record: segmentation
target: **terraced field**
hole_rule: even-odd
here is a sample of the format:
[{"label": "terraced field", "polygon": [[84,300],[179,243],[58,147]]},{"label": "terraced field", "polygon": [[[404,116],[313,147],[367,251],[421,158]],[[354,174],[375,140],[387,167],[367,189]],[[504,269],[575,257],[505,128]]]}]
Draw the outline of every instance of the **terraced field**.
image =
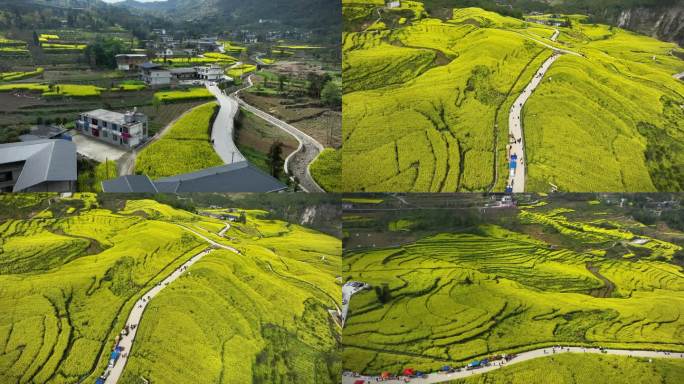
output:
[{"label": "terraced field", "polygon": [[[674,45],[602,25],[583,24],[580,16],[573,17],[571,27],[561,28],[558,42],[551,41],[555,29],[473,8],[455,9],[452,18],[444,21],[425,17],[425,13],[403,14],[403,24],[396,19],[397,10],[381,10],[378,23],[375,2],[354,0],[344,3],[347,30],[343,35],[344,106],[343,125],[343,184],[345,191],[414,191],[419,192],[504,190],[507,170],[508,113],[516,98],[555,48],[576,52],[584,56],[564,55],[558,59],[523,109],[523,121],[526,143],[527,191],[548,191],[550,182],[565,191],[647,191],[684,189],[684,175],[679,167],[684,139],[684,84],[672,77],[684,69],[684,62],[671,53],[682,50]],[[596,161],[606,166],[595,167]]]},{"label": "terraced field", "polygon": [[153,179],[195,171],[224,164],[210,143],[211,124],[218,110],[218,105],[214,101],[197,107],[182,117],[172,126],[168,128],[169,132],[158,140],[142,150],[136,160],[136,171],[147,175]]},{"label": "terraced field", "polygon": [[[92,382],[103,372],[116,335],[123,327],[129,311],[142,294],[155,285],[191,257],[208,247],[208,243],[184,228],[189,228],[215,241],[237,248],[242,255],[215,250],[154,299],[139,326],[138,337],[127,359],[123,382],[139,382],[141,377],[154,382],[239,383],[257,383],[290,380],[305,383],[333,383],[341,375],[339,357],[336,353],[339,330],[327,311],[339,304],[335,279],[340,269],[340,241],[334,238],[296,225],[266,218],[267,211],[246,211],[247,222],[236,224],[221,238],[224,222],[147,200],[129,200],[113,209],[99,208],[97,195],[79,195],[65,200],[42,195],[32,199],[17,195],[15,205],[34,212],[24,219],[10,219],[0,222],[0,369],[0,382],[33,383],[63,383]],[[6,196],[1,201],[3,207],[15,197]],[[46,198],[55,199],[48,208]]]},{"label": "terraced field", "polygon": [[636,224],[619,215],[606,219],[606,213],[597,209],[591,213],[548,204],[521,210],[510,225],[513,230],[492,224],[484,224],[464,232],[435,234],[400,247],[352,252],[344,257],[344,279],[371,284],[375,289],[357,293],[352,300],[343,335],[343,369],[377,375],[384,371],[399,373],[404,367],[412,367],[420,371],[436,371],[445,365],[460,367],[470,360],[502,353],[515,353],[554,345],[599,346],[624,349],[651,349],[684,351],[683,325],[681,315],[684,310],[684,275],[680,266],[673,262],[673,256],[683,250],[681,246],[638,233]]}]

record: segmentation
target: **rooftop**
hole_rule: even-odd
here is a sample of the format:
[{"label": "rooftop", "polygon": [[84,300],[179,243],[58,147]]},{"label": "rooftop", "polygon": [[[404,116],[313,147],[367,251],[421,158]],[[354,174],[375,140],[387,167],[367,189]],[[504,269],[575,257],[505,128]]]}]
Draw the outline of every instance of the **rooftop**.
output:
[{"label": "rooftop", "polygon": [[[286,189],[286,185],[247,162],[243,161],[236,163],[213,167],[190,173],[150,181],[147,176],[130,176],[125,176],[102,182],[103,190],[107,192],[153,192],[172,193],[195,192],[274,192]],[[152,191],[150,186],[155,187]]]},{"label": "rooftop", "polygon": [[77,177],[76,156],[76,145],[70,141],[57,139],[59,140],[38,140],[4,144],[0,144],[0,164],[24,162],[23,169],[12,192],[18,192],[47,181],[75,181]]},{"label": "rooftop", "polygon": [[107,110],[103,109],[98,109],[92,111],[83,113],[83,115],[100,120],[114,123],[120,125],[125,125],[124,114],[117,112]]}]

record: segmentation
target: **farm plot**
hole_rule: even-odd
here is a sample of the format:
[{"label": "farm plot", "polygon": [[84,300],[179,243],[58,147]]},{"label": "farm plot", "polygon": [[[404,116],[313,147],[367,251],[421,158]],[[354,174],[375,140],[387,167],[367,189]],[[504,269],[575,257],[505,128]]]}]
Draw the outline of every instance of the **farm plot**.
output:
[{"label": "farm plot", "polygon": [[[279,221],[258,219],[260,213],[246,212],[247,223],[236,223],[227,234],[231,239],[231,244],[241,251],[241,256],[220,250],[210,254],[191,268],[188,276],[182,278],[158,296],[151,305],[149,315],[141,326],[136,348],[130,357],[124,380],[131,380],[142,375],[154,381],[190,381],[198,383],[213,383],[219,381],[230,383],[274,382],[284,375],[303,383],[338,383],[341,372],[336,352],[339,328],[332,324],[327,310],[339,302],[339,287],[335,282],[341,262],[339,241],[324,235]],[[172,362],[175,361],[196,361],[192,369]],[[188,347],[178,349],[179,343]]]},{"label": "farm plot", "polygon": [[205,246],[176,226],[162,221],[146,220],[138,216],[127,216],[92,207],[81,208],[78,215],[28,220],[7,220],[0,227],[0,246],[4,270],[0,276],[0,304],[3,310],[0,316],[1,349],[0,366],[0,382],[49,382],[75,383],[91,375],[99,362],[105,363],[103,349],[110,344],[124,320],[122,316],[130,307],[141,290],[153,284],[160,273]]},{"label": "farm plot", "polygon": [[[543,49],[527,41],[517,33],[498,29],[477,28],[467,23],[445,23],[427,19],[396,31],[384,31],[372,38],[366,34],[345,36],[344,66],[345,90],[354,90],[343,95],[343,184],[346,191],[483,191],[494,183],[495,144],[500,133],[495,127],[498,111],[508,111],[504,104],[508,94],[524,85],[524,79],[516,83],[516,76],[543,53]],[[379,88],[382,79],[387,79],[391,85]],[[356,81],[347,85],[347,72]],[[383,59],[386,52],[392,57]],[[378,166],[367,167],[371,162]]]},{"label": "farm plot", "polygon": [[[563,55],[551,68],[524,108],[522,116],[526,143],[527,191],[547,191],[551,184],[565,191],[607,190],[612,191],[669,191],[684,190],[684,175],[677,165],[683,162],[684,84],[671,76],[684,70],[684,61],[671,54],[677,46],[609,26],[586,23],[586,17],[570,16],[571,26],[561,28],[558,42],[549,41],[555,29],[474,8],[454,9],[452,18],[444,21],[424,17],[398,26],[363,32],[348,31],[343,34],[344,110],[343,122],[344,160],[343,184],[346,191],[413,191],[418,192],[504,190],[507,160],[508,110],[544,60],[551,55],[550,46],[573,50],[584,56]],[[350,27],[373,17],[365,13],[374,8],[370,2],[353,1],[344,5]],[[365,165],[372,161],[379,165],[371,170]],[[591,165],[597,161],[604,165],[600,169]]]},{"label": "farm plot", "polygon": [[178,120],[174,125],[168,128],[170,131],[160,139],[146,147],[136,158],[136,171],[147,175],[153,179],[185,173],[223,164],[220,158],[213,149],[210,139],[211,124],[218,110],[218,106],[214,101],[197,107]]},{"label": "farm plot", "polygon": [[346,280],[362,281],[375,287],[354,296],[343,334],[343,369],[374,374],[386,371],[397,373],[407,366],[423,371],[438,371],[443,365],[459,366],[470,360],[501,353],[514,353],[554,345],[586,345],[633,349],[667,349],[684,352],[684,345],[679,329],[683,325],[680,315],[684,307],[684,273],[664,256],[681,247],[651,238],[653,253],[638,260],[616,256],[604,250],[630,240],[635,236],[625,229],[608,229],[564,218],[571,210],[548,210],[544,206],[539,218],[532,220],[530,211],[522,211],[513,228],[525,228],[530,224],[554,227],[559,236],[570,238],[572,243],[582,245],[583,251],[553,245],[530,235],[487,224],[463,233],[445,233],[430,236],[400,247],[349,253],[344,259],[343,272]]},{"label": "farm plot", "polygon": [[154,95],[155,100],[164,103],[170,103],[175,102],[196,100],[209,99],[213,99],[214,95],[205,88],[189,88],[184,90],[172,91],[164,91],[156,92]]},{"label": "farm plot", "polygon": [[[122,200],[117,211],[99,208],[97,195],[85,194],[52,202],[49,212],[56,212],[51,218],[11,219],[0,224],[0,260],[21,258],[21,264],[10,263],[0,274],[0,351],[0,382],[94,382],[107,364],[108,352],[132,307],[141,295],[192,256],[207,248],[207,243],[181,227],[191,228],[218,242],[238,248],[241,255],[216,250],[155,298],[141,322],[135,346],[129,355],[123,382],[136,381],[141,375],[153,381],[171,381],[257,383],[277,381],[280,377],[290,377],[304,383],[337,383],[341,374],[337,345],[341,333],[327,311],[339,304],[337,277],[341,266],[341,245],[338,239],[289,223],[264,218],[268,211],[243,211],[247,221],[233,224],[225,239],[217,235],[224,222],[148,200]],[[48,195],[8,196],[2,198],[2,204],[15,200],[15,205],[34,205],[37,210]],[[189,369],[174,362],[185,361],[195,368]],[[39,240],[40,247],[25,240],[30,237]],[[77,203],[65,211],[57,206]]]},{"label": "farm plot", "polygon": [[341,154],[339,150],[328,148],[326,148],[310,166],[310,172],[315,181],[326,191],[331,192],[341,191]]}]

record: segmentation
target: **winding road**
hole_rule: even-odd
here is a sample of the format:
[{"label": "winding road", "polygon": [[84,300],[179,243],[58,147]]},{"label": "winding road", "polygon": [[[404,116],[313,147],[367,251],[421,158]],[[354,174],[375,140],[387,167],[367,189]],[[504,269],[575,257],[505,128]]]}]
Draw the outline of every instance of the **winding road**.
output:
[{"label": "winding road", "polygon": [[522,122],[521,118],[523,106],[541,82],[545,74],[553,63],[561,56],[557,52],[544,62],[531,81],[516,100],[511,108],[509,115],[509,161],[513,156],[517,157],[517,161],[511,160],[511,164],[515,163],[515,166],[511,165],[509,168],[509,176],[507,185],[512,187],[512,192],[517,193],[525,192],[526,162],[524,151],[525,147],[525,141],[523,133]]},{"label": "winding road", "polygon": [[353,295],[365,289],[371,288],[368,284],[357,282],[348,282],[343,285],[342,290],[342,308],[340,316],[341,320],[342,328],[344,326],[348,312],[350,300]]},{"label": "winding road", "polygon": [[[461,369],[455,372],[449,373],[432,373],[423,378],[413,378],[408,382],[416,384],[424,384],[439,383],[467,377],[492,371],[507,366],[542,357],[553,355],[552,348],[549,347],[521,353],[514,358],[505,363],[497,362],[499,365],[490,365],[482,368],[470,370]],[[661,358],[680,359],[684,358],[684,354],[677,352],[661,352],[641,350],[622,350],[606,349],[604,354],[599,348],[565,347],[561,350],[555,348],[555,354],[568,353],[582,353],[603,354],[650,358]],[[344,375],[342,382],[344,384],[353,384],[358,380],[365,380],[369,382],[374,382],[378,378],[374,376],[356,376]],[[384,380],[383,383],[392,384],[405,384],[404,380],[396,379],[391,380]]]},{"label": "winding road", "polygon": [[[525,192],[526,172],[525,141],[522,123],[522,109],[529,98],[542,81],[546,73],[553,63],[563,54],[569,54],[581,57],[585,57],[579,53],[555,47],[537,39],[523,35],[523,36],[553,50],[553,54],[543,63],[530,82],[515,101],[510,110],[509,115],[509,143],[508,147],[509,173],[507,183],[507,190],[516,193],[520,193]],[[555,42],[561,32],[556,28],[550,40]]]},{"label": "winding road", "polygon": [[234,98],[226,95],[214,84],[206,81],[206,87],[216,98],[220,105],[220,109],[213,124],[211,136],[212,141],[215,152],[219,155],[225,164],[230,164],[245,161],[245,157],[239,151],[233,140],[234,118],[238,111],[238,104]]},{"label": "winding road", "polygon": [[[135,328],[129,328],[129,333],[122,335],[117,346],[123,347],[122,353],[129,354],[133,345],[140,321],[147,306],[153,298],[171,283],[180,277],[188,268],[208,254],[212,252],[215,248],[222,248],[240,254],[240,252],[234,248],[218,243],[195,231],[184,226],[178,225],[182,228],[196,235],[209,243],[212,246],[195,255],[175,270],[163,280],[148,291],[136,302],[127,319],[126,323],[128,326],[135,325]],[[104,375],[106,377],[105,384],[116,384],[121,377],[129,357],[119,357],[113,366],[106,368]],[[220,233],[224,233],[231,227],[227,222],[225,227]]]},{"label": "winding road", "polygon": [[251,75],[246,78],[248,86],[234,93],[233,96],[243,108],[273,125],[293,136],[299,143],[298,148],[285,159],[285,172],[294,175],[298,180],[301,188],[306,192],[325,192],[315,181],[310,173],[309,166],[318,156],[324,150],[324,146],[310,136],[291,125],[271,115],[248,104],[243,100],[239,98],[239,92],[253,86]]}]

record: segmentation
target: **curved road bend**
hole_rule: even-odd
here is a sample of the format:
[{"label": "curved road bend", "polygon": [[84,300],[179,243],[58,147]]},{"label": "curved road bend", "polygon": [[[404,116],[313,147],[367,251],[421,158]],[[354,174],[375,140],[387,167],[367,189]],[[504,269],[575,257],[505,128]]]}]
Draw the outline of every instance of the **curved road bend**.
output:
[{"label": "curved road bend", "polygon": [[[238,254],[240,252],[231,247],[216,242],[188,228],[181,226],[183,228],[191,232],[210,243],[212,247],[204,250],[191,258],[174,271],[158,284],[144,294],[143,298],[136,302],[127,319],[126,324],[129,325],[136,324],[135,328],[129,330],[129,334],[121,337],[118,345],[124,347],[123,353],[130,353],[136,335],[141,318],[151,299],[164,289],[164,288],[177,279],[184,273],[186,269],[214,250],[213,246],[223,248]],[[120,379],[126,364],[128,358],[119,357],[114,366],[106,369],[105,373],[110,372],[104,384],[116,384]],[[222,231],[224,234],[230,228],[230,224],[226,223],[226,227]]]},{"label": "curved road bend", "polygon": [[[464,369],[451,373],[434,373],[428,374],[426,378],[416,378],[410,379],[409,383],[420,384],[426,384],[439,383],[467,377],[492,371],[503,367],[538,358],[553,355],[550,347],[521,353],[504,364],[498,365],[491,365],[481,368],[468,371]],[[668,352],[668,354],[661,352],[638,350],[617,350],[607,349],[605,354],[649,358],[676,358],[680,359],[684,358],[684,354],[677,352]],[[561,352],[557,350],[555,354],[566,353],[584,353],[603,354],[598,348],[565,347]],[[352,384],[357,380],[367,380],[371,382],[375,381],[377,377],[363,376],[358,377],[348,376],[343,376],[342,384]],[[404,380],[386,380],[382,383],[393,384],[404,384]]]},{"label": "curved road bend", "polygon": [[239,151],[233,140],[234,120],[238,110],[238,103],[232,98],[226,95],[215,85],[207,82],[206,87],[216,98],[220,105],[220,109],[213,124],[211,136],[215,152],[219,155],[225,164],[230,164],[237,162],[245,161],[244,157]]},{"label": "curved road bend", "polygon": [[283,130],[295,138],[299,143],[298,148],[285,159],[285,171],[292,174],[297,177],[301,188],[306,192],[325,192],[314,180],[309,171],[309,166],[324,149],[323,145],[318,142],[310,136],[291,125],[279,119],[246,103],[245,101],[239,98],[239,92],[253,85],[250,75],[246,79],[248,86],[234,93],[233,95],[242,107],[271,124]]},{"label": "curved road bend", "polygon": [[340,316],[343,328],[345,324],[351,298],[353,295],[365,289],[370,288],[370,286],[364,283],[354,284],[358,282],[348,282],[343,285],[342,290],[342,307]]},{"label": "curved road bend", "polygon": [[509,115],[509,133],[515,141],[509,145],[509,154],[517,156],[516,169],[509,168],[509,177],[507,185],[512,186],[514,193],[525,192],[526,163],[527,163],[524,153],[525,143],[523,133],[521,115],[523,106],[541,82],[545,74],[551,66],[560,56],[556,51],[552,56],[544,62],[531,81],[516,100],[511,108]]},{"label": "curved road bend", "polygon": [[557,39],[560,33],[561,32],[557,29],[555,29],[555,31],[551,38],[550,39],[550,40],[555,42]]}]

